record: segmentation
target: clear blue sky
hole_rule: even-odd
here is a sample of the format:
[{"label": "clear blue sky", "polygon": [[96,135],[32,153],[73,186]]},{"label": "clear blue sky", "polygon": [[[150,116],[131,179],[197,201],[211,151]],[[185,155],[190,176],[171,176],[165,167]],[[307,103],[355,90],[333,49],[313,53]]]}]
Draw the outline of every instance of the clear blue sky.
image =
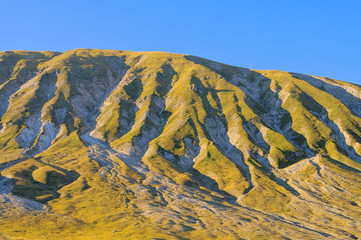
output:
[{"label": "clear blue sky", "polygon": [[257,69],[274,69],[318,75],[361,84],[361,0],[273,0],[226,1],[184,0],[130,0],[126,1],[106,0],[98,1],[68,0],[56,1],[0,0],[0,51],[11,50],[47,50],[62,51],[78,48],[93,48],[141,51],[163,51],[195,55],[233,65]]}]

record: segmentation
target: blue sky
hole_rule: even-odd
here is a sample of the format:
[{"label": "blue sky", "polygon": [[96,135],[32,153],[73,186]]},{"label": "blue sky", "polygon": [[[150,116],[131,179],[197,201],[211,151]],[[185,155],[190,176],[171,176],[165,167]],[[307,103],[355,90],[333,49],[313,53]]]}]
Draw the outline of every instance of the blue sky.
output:
[{"label": "blue sky", "polygon": [[46,50],[63,51],[76,48],[93,48],[144,51],[161,51],[190,54],[237,66],[259,69],[275,69],[324,76],[355,83],[361,84],[361,1],[357,0],[297,0],[293,1],[285,0],[224,1],[152,0],[115,1],[109,0],[98,1],[68,0],[56,1],[0,0],[0,51],[11,50]]}]

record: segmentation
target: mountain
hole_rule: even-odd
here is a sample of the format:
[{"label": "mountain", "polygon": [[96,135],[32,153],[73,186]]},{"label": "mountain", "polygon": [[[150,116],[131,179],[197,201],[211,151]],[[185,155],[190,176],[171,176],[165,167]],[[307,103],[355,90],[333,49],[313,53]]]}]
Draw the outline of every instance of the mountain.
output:
[{"label": "mountain", "polygon": [[5,51],[0,53],[0,238],[7,239],[357,239],[361,236],[361,86],[327,78],[289,72],[255,70],[222,64],[194,56],[159,52],[137,52],[104,50],[78,49],[64,52]]}]

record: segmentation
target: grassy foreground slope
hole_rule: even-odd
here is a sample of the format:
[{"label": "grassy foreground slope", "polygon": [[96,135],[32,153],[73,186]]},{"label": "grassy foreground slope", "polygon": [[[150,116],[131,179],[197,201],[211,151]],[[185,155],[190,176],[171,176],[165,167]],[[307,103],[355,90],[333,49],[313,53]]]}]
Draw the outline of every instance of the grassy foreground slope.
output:
[{"label": "grassy foreground slope", "polygon": [[320,77],[279,71],[261,71],[235,67],[192,56],[157,52],[142,52],[78,49],[61,53],[16,51],[0,52],[0,238],[10,239],[286,239],[361,239],[361,88],[357,85]]}]

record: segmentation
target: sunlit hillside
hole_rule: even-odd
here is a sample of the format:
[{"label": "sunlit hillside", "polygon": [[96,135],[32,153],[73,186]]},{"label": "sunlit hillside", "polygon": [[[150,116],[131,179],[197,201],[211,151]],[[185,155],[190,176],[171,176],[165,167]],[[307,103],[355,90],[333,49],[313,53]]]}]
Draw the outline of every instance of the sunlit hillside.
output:
[{"label": "sunlit hillside", "polygon": [[63,52],[38,52],[16,51],[0,52],[0,239],[358,239],[361,235],[361,86],[327,78],[288,72],[255,70],[231,66],[192,56],[159,52],[142,52],[79,49]]}]

